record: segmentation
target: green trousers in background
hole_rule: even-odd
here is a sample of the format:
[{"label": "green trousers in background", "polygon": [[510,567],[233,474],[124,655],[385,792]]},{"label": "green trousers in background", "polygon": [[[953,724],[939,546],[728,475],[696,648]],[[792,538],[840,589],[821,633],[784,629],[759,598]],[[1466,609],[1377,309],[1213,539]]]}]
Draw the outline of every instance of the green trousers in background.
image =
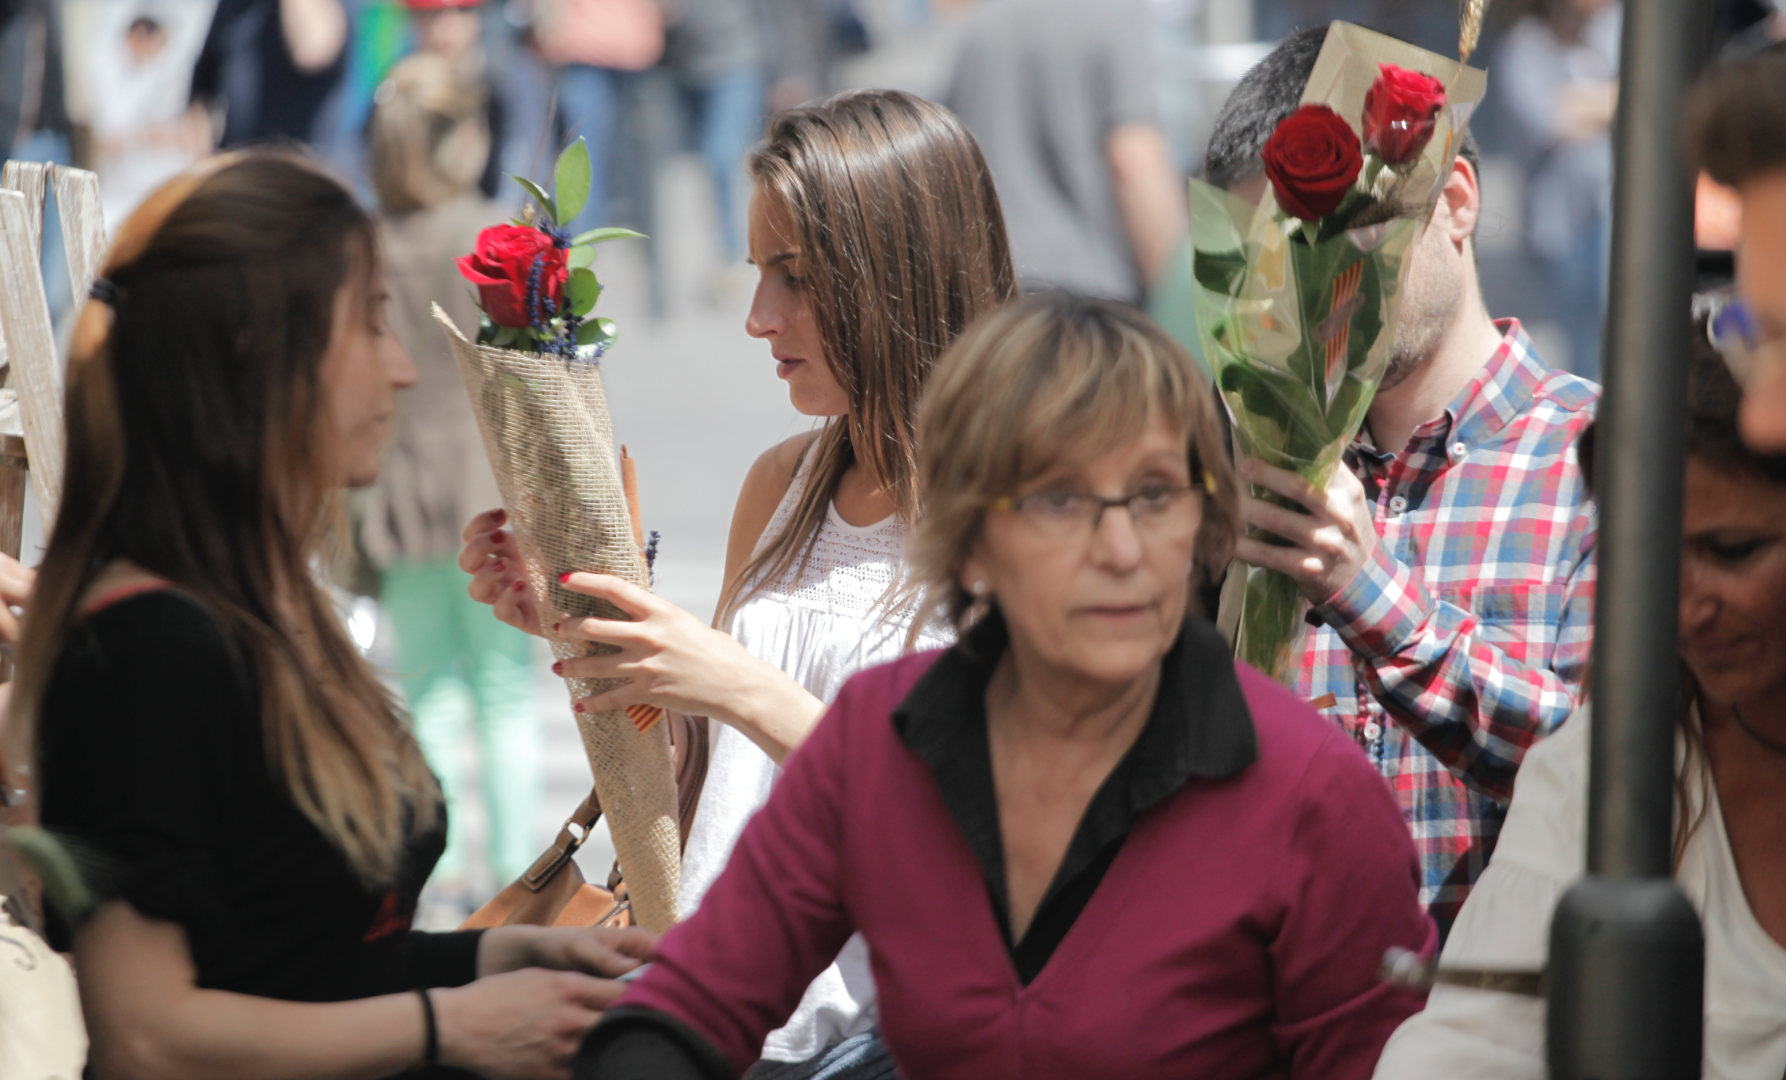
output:
[{"label": "green trousers in background", "polygon": [[444,791],[451,821],[447,848],[434,875],[449,882],[467,873],[466,837],[460,813],[467,790],[461,766],[467,722],[475,714],[479,777],[488,818],[487,862],[498,889],[521,874],[542,851],[545,840],[536,828],[543,773],[532,642],[525,634],[496,620],[491,609],[467,596],[467,580],[452,558],[398,563],[384,571],[382,603],[394,623],[403,680],[418,740]]}]

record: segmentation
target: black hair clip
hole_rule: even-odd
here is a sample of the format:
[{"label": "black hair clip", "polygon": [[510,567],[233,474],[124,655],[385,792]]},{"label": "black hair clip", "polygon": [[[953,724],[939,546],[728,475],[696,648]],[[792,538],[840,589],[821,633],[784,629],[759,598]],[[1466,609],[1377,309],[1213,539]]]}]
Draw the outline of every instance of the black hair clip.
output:
[{"label": "black hair clip", "polygon": [[122,290],[111,280],[101,277],[95,279],[89,289],[89,294],[91,298],[114,308],[118,306],[123,294]]}]

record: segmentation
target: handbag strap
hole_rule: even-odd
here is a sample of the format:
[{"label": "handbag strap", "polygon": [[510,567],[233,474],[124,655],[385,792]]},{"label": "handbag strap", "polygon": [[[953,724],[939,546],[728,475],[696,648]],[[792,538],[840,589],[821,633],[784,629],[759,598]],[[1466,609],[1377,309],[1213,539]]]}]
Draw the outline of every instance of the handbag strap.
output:
[{"label": "handbag strap", "polygon": [[564,823],[553,843],[519,879],[531,891],[539,893],[571,859],[587,839],[591,830],[602,813],[594,788]]},{"label": "handbag strap", "polygon": [[[710,758],[709,719],[666,712],[675,756],[681,845],[685,847],[708,769]],[[538,893],[567,865],[586,840],[602,811],[594,788],[564,823],[553,843],[519,879],[531,891]],[[620,885],[620,869],[617,862],[610,874],[608,886],[612,891]]]}]

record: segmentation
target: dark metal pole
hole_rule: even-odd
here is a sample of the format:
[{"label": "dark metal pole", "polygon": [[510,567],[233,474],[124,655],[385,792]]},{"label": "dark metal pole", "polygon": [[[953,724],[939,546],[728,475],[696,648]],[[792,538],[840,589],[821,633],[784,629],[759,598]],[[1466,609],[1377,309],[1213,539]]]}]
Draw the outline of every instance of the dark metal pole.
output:
[{"label": "dark metal pole", "polygon": [[1672,881],[1674,747],[1678,664],[1677,633],[1686,368],[1691,345],[1689,307],[1693,283],[1692,182],[1681,156],[1679,126],[1685,94],[1703,59],[1710,8],[1706,0],[1625,0],[1605,388],[1599,414],[1596,462],[1600,523],[1588,833],[1588,876],[1564,896],[1552,923],[1547,1042],[1552,1076],[1562,1080],[1699,1077],[1703,1016],[1703,942],[1696,914]]}]

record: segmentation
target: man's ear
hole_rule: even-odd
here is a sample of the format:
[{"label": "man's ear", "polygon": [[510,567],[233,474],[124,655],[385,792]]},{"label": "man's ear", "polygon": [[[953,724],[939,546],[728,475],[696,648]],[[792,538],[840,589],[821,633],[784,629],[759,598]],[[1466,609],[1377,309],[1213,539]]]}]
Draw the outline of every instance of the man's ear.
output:
[{"label": "man's ear", "polygon": [[1433,225],[1444,229],[1448,240],[1459,248],[1474,234],[1481,215],[1481,195],[1477,171],[1465,158],[1459,156],[1454,159],[1436,209]]}]

